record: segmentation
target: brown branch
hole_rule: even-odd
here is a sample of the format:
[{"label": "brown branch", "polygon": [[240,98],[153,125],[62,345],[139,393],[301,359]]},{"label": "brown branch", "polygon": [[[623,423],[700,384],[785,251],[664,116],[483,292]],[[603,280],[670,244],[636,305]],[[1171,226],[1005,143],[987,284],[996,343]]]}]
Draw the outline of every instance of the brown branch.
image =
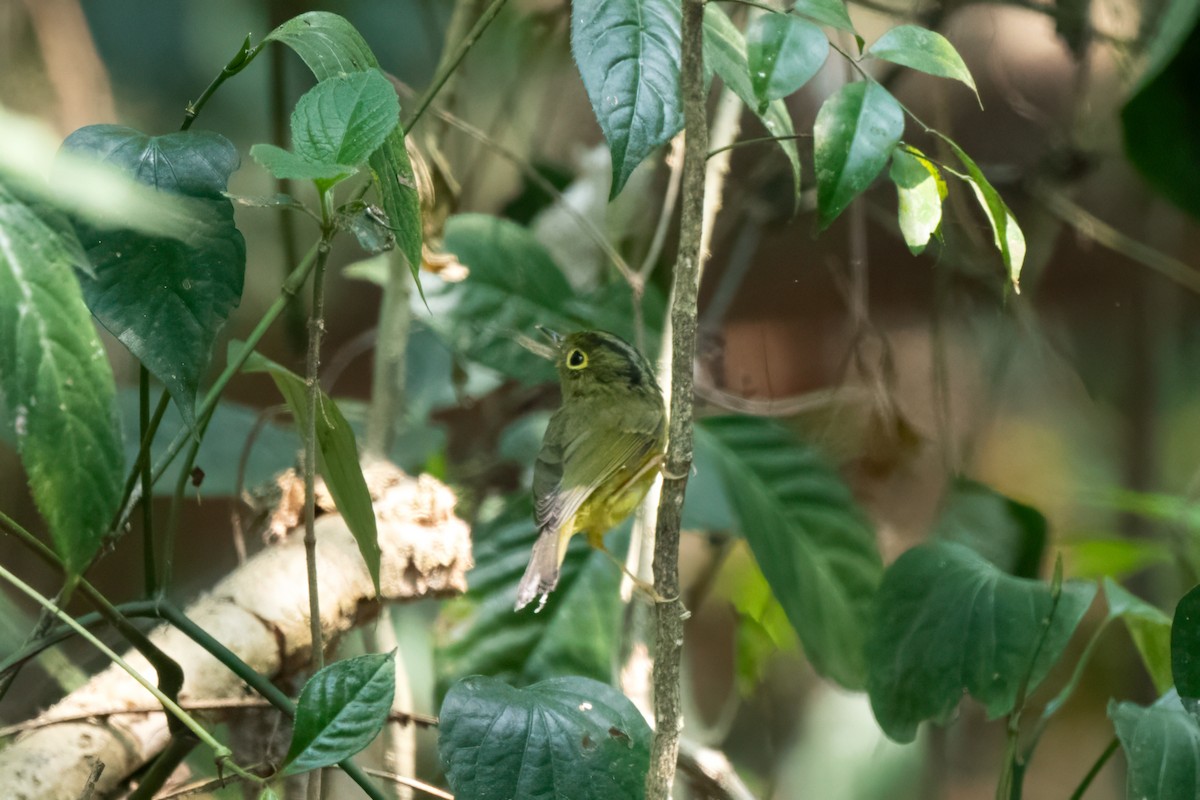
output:
[{"label": "brown branch", "polygon": [[671,320],[673,332],[670,428],[664,479],[657,520],[653,567],[656,592],[671,600],[656,605],[656,641],[653,680],[656,729],[646,783],[647,800],[668,800],[675,772],[682,721],[680,674],[685,610],[680,599],[678,563],[682,504],[692,460],[693,438],[693,369],[696,346],[698,280],[702,253],[705,171],[708,142],[702,48],[704,0],[683,0],[681,27],[681,92],[685,123],[685,143],[680,240],[675,268]]}]

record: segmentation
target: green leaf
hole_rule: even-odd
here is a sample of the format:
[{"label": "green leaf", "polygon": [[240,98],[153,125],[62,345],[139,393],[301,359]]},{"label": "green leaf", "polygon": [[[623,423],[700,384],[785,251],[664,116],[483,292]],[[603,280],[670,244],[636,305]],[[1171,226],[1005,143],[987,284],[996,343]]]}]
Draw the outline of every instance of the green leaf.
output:
[{"label": "green leaf", "polygon": [[[374,510],[370,494],[363,476],[354,434],[348,422],[335,402],[321,390],[319,395],[316,424],[317,452],[317,468],[325,480],[335,505],[354,537],[366,564],[377,593],[380,588],[380,569],[381,557]],[[302,377],[254,352],[242,367],[244,372],[266,372],[271,376],[289,407],[301,431],[307,430],[306,384]],[[231,342],[229,359],[233,360],[244,344],[240,342]]]},{"label": "green leaf", "polygon": [[706,419],[696,429],[697,450],[702,446],[712,453],[725,479],[725,487],[742,531],[762,571],[804,645],[806,655],[818,672],[851,689],[863,686],[866,673],[863,650],[872,601],[882,569],[871,526],[836,473],[825,464],[814,449],[802,445],[793,434],[772,421],[759,418],[731,416]]},{"label": "green leaf", "polygon": [[942,539],[966,545],[1009,575],[1033,579],[1038,575],[1047,537],[1047,521],[1037,509],[1013,500],[980,483],[959,477],[954,483],[935,526],[934,535]]},{"label": "green leaf", "polygon": [[313,163],[336,165],[358,165],[364,163],[383,143],[399,122],[399,103],[395,89],[377,68],[324,79],[299,99],[291,117],[292,144],[297,155]]},{"label": "green leaf", "polygon": [[253,159],[276,178],[285,179],[323,181],[331,184],[341,181],[357,172],[357,168],[351,165],[315,163],[274,145],[261,143],[250,146],[250,154]]},{"label": "green leaf", "polygon": [[947,138],[943,137],[967,170],[970,184],[978,202],[988,219],[994,233],[994,242],[1002,257],[1015,291],[1019,292],[1019,279],[1026,251],[1026,244],[1023,233],[1016,220],[999,194],[987,180],[975,162],[956,144]]},{"label": "green leaf", "polygon": [[972,76],[961,57],[951,43],[939,33],[915,25],[903,25],[891,29],[878,39],[865,53],[870,56],[936,76],[960,81],[970,88],[979,100],[978,91]]},{"label": "green leaf", "polygon": [[[513,613],[516,587],[524,572],[537,533],[530,494],[523,492],[509,500],[496,516],[475,522],[472,532],[476,566],[469,574],[469,590],[465,598],[447,607],[439,627],[437,670],[440,693],[455,680],[476,673],[493,675],[517,686],[564,675],[582,675],[606,682],[612,681],[612,655],[618,645],[622,606],[619,593],[621,572],[604,554],[591,549],[581,535],[572,541],[563,564],[559,584],[540,613]],[[609,533],[606,544],[619,558],[626,548],[628,525],[622,531]]]},{"label": "green leaf", "polygon": [[782,607],[756,563],[743,548],[732,553],[723,572],[730,575],[728,588],[722,587],[721,595],[727,594],[739,619],[735,641],[735,673],[739,690],[746,697],[751,696],[766,674],[769,664],[782,653],[798,652],[798,639]]},{"label": "green leaf", "polygon": [[1190,702],[1200,701],[1200,586],[1196,586],[1185,595],[1176,606],[1170,637],[1170,647],[1171,667],[1174,683],[1181,697]]},{"label": "green leaf", "polygon": [[1133,95],[1120,111],[1126,155],[1155,190],[1195,218],[1200,216],[1200,140],[1195,135],[1196,110],[1200,100],[1200,90],[1194,78],[1200,68],[1200,4],[1192,0],[1174,0],[1166,4],[1166,12],[1154,15],[1161,21],[1150,45],[1147,67]]},{"label": "green leaf", "polygon": [[226,138],[211,132],[182,132],[152,137],[122,126],[96,125],[75,130],[63,143],[63,153],[92,155],[166,195],[190,197],[196,202],[191,235],[184,239],[150,237],[129,229],[103,230],[81,223],[77,227],[96,277],[79,275],[85,300],[95,317],[135,355],[169,390],[189,426],[194,425],[194,407],[200,383],[211,363],[215,340],[230,313],[239,304],[243,288],[246,256],[245,240],[235,225],[232,204],[223,194],[229,177],[239,164],[238,152]]},{"label": "green leaf", "polygon": [[1108,604],[1110,617],[1119,618],[1124,622],[1146,669],[1159,693],[1166,692],[1172,685],[1172,623],[1170,618],[1158,608],[1149,604],[1132,594],[1107,577],[1103,582],[1105,596]]},{"label": "green leaf", "polygon": [[869,695],[877,721],[889,737],[900,742],[913,741],[919,723],[929,719],[943,725],[951,719],[964,690],[984,705],[990,719],[1012,712],[1023,684],[1031,694],[1057,662],[1095,594],[1095,584],[1070,581],[1063,584],[1056,608],[1052,588],[1043,582],[1008,576],[966,546],[944,541],[921,545],[906,552],[888,568],[876,598],[874,616],[866,647]]},{"label": "green leaf", "polygon": [[672,0],[581,0],[571,5],[571,48],[591,104],[612,155],[613,178],[610,199],[620,192],[635,168],[655,149],[668,141],[684,127],[679,77],[680,52],[680,5]]},{"label": "green leaf", "polygon": [[0,184],[0,389],[7,414],[2,426],[15,431],[18,450],[38,509],[48,524],[54,547],[70,575],[80,575],[101,546],[101,539],[117,510],[123,487],[123,462],[115,416],[113,375],[72,270],[70,255],[52,230]]},{"label": "green leaf", "polygon": [[897,187],[899,207],[898,218],[900,230],[910,251],[915,255],[922,253],[929,241],[939,230],[942,217],[942,204],[947,194],[947,187],[937,167],[925,157],[913,155],[902,146],[897,146],[893,152],[889,177]]},{"label": "green leaf", "polygon": [[1175,702],[1161,702],[1149,707],[1142,707],[1133,703],[1110,701],[1107,714],[1113,722],[1128,763],[1127,796],[1131,798],[1153,798],[1157,800],[1192,800],[1200,795],[1200,763],[1196,755],[1200,750],[1200,722]]},{"label": "green leaf", "polygon": [[857,35],[856,31],[846,9],[845,3],[840,0],[798,0],[790,8],[791,13],[795,13],[822,24]]},{"label": "green leaf", "polygon": [[818,113],[814,126],[814,160],[817,178],[819,223],[821,228],[827,228],[856,196],[868,188],[883,168],[904,131],[904,114],[898,102],[878,83],[858,80],[845,86],[826,100]]},{"label": "green leaf", "polygon": [[818,72],[825,62],[830,49],[828,39],[818,27],[797,17],[781,14],[763,14],[750,23],[746,33],[748,67],[759,113],[765,112],[768,102],[786,97],[800,88]]},{"label": "green leaf", "polygon": [[[378,61],[360,34],[344,17],[328,12],[314,11],[292,18],[275,29],[263,41],[276,41],[287,45],[299,55],[320,82],[343,74],[379,68]],[[370,157],[368,162],[386,214],[419,289],[421,285],[419,272],[422,259],[422,230],[419,199],[415,179],[405,145],[405,132],[399,123],[390,132],[382,145]]]},{"label": "green leaf", "polygon": [[428,299],[432,313],[429,323],[447,342],[453,350],[513,377],[532,383],[554,378],[553,364],[521,347],[516,338],[519,334],[536,335],[535,324],[567,332],[577,327],[562,311],[574,292],[548,252],[529,231],[509,221],[477,213],[451,217],[445,227],[444,248],[470,269],[466,279],[458,283],[445,283],[429,290]]},{"label": "green leaf", "polygon": [[[794,125],[785,103],[781,99],[769,103],[765,112],[758,112],[759,105],[750,77],[746,43],[742,33],[716,3],[706,3],[703,29],[705,63],[711,66],[731,90],[750,108],[756,111],[770,135],[781,137],[794,137]],[[799,202],[801,187],[801,163],[795,138],[778,138],[777,142],[792,167],[795,201]]]},{"label": "green leaf", "polygon": [[290,775],[330,766],[352,756],[367,747],[381,731],[390,713],[395,689],[395,650],[387,654],[368,654],[336,662],[318,671],[305,685],[298,701],[291,744],[286,758],[283,774]]},{"label": "green leaf", "polygon": [[1106,577],[1120,579],[1157,564],[1169,563],[1175,560],[1170,548],[1162,543],[1149,540],[1133,540],[1121,538],[1089,538],[1085,539],[1073,539],[1063,542],[1069,552],[1072,575],[1087,579]]},{"label": "green leaf", "polygon": [[475,676],[460,681],[447,693],[439,715],[439,756],[457,800],[483,800],[493,798],[570,798],[580,800],[639,800],[644,797],[644,783],[649,764],[650,730],[640,713],[624,695],[607,685],[586,678],[568,677],[551,679],[523,689],[515,689],[494,678]]}]

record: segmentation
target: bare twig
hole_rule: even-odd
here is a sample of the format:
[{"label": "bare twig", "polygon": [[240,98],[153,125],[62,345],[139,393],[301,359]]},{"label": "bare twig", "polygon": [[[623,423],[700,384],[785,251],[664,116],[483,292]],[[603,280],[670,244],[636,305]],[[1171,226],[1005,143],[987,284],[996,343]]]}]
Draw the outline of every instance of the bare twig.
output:
[{"label": "bare twig", "polygon": [[455,800],[454,795],[437,787],[414,778],[406,777],[392,772],[371,768],[363,768],[366,773],[411,788],[416,789],[424,793],[442,800]]}]

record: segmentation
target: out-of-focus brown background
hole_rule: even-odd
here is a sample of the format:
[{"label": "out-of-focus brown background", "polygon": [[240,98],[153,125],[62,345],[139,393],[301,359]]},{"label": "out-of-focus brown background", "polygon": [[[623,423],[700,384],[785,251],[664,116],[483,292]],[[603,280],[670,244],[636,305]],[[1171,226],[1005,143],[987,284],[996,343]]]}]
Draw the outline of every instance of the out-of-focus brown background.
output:
[{"label": "out-of-focus brown background", "polygon": [[[958,47],[976,79],[984,109],[962,85],[891,67],[877,74],[903,104],[972,153],[1011,206],[1029,242],[1021,296],[1007,290],[985,220],[961,185],[951,188],[942,246],[913,258],[895,230],[895,191],[883,180],[828,230],[815,236],[809,139],[799,139],[808,174],[802,212],[793,218],[787,165],[770,143],[735,150],[702,290],[700,393],[707,404],[789,417],[838,456],[859,497],[878,523],[885,560],[925,536],[952,474],[963,473],[1044,512],[1070,575],[1083,568],[1070,543],[1083,538],[1196,536],[1196,527],[1135,514],[1112,499],[1117,488],[1189,498],[1197,487],[1200,428],[1200,297],[1156,268],[1163,258],[1195,271],[1200,225],[1150,190],[1123,155],[1118,119],[1163,6],[1160,2],[875,2],[849,4],[867,44],[898,22],[915,21],[942,32]],[[8,109],[39,117],[63,135],[86,123],[120,122],[153,134],[176,130],[184,112],[250,32],[256,40],[285,18],[318,7],[348,16],[397,80],[420,91],[433,73],[453,7],[444,0],[304,2],[0,0],[0,100]],[[693,737],[724,747],[763,798],[984,798],[993,796],[1004,731],[969,703],[950,730],[929,732],[907,750],[882,741],[864,700],[820,684],[794,651],[773,661],[762,685],[743,698],[733,688],[732,615],[717,594],[689,622],[689,664],[698,705],[688,719]],[[608,168],[597,127],[570,57],[568,5],[554,0],[513,0],[465,61],[449,102],[458,115],[572,188],[574,201],[636,259],[661,204],[666,169],[643,168],[604,216]],[[1029,771],[1026,798],[1065,798],[1112,735],[1104,707],[1108,696],[1149,700],[1153,692],[1123,631],[1109,634],[1071,708],[1050,729]],[[224,87],[204,111],[197,127],[221,131],[244,153],[230,191],[257,196],[275,191],[267,175],[245,156],[252,143],[274,140],[310,77],[291,55],[277,48]],[[520,170],[479,143],[431,117],[414,133],[420,146],[440,153],[457,183],[457,211],[513,212],[526,185]],[[489,452],[505,413],[554,400],[503,389],[494,397],[440,414],[446,445],[432,447],[450,477],[515,486],[516,476],[489,469]],[[342,278],[331,272],[326,353],[339,367],[336,394],[365,399],[370,385],[369,334],[379,299],[375,287]],[[237,564],[228,529],[232,502],[208,498],[186,509],[178,557],[178,595],[194,593]],[[247,287],[228,334],[243,337],[270,301],[286,268],[276,214],[240,208],[237,219],[248,241]],[[430,711],[429,634],[433,604],[400,617],[418,702]],[[544,212],[533,225],[583,283],[599,261],[564,220]],[[838,55],[789,104],[799,132],[809,132],[821,101],[851,76]],[[134,595],[141,581],[135,549],[119,548],[95,573],[96,583],[118,601]],[[0,446],[0,509],[36,527],[17,457]],[[1189,579],[1184,569],[1162,568],[1129,575],[1128,586],[1169,610]],[[18,719],[55,697],[43,674],[29,670],[0,712],[5,721]],[[0,539],[0,560],[49,592],[54,579],[9,540]],[[265,341],[267,354],[295,366],[301,340],[281,324]],[[277,402],[265,380],[241,379],[228,396],[256,408]],[[1087,798],[1123,797],[1121,757],[1106,766]],[[120,385],[136,385],[134,361],[109,341]],[[940,151],[910,121],[908,136],[937,157]],[[437,775],[431,740],[422,739],[423,770]],[[65,658],[86,669],[98,660],[80,647]],[[753,115],[745,114],[743,137],[763,135]],[[307,241],[309,221],[296,218],[297,241]],[[5,635],[19,637],[25,622],[14,617]],[[230,464],[201,464],[211,474],[230,472]]]}]

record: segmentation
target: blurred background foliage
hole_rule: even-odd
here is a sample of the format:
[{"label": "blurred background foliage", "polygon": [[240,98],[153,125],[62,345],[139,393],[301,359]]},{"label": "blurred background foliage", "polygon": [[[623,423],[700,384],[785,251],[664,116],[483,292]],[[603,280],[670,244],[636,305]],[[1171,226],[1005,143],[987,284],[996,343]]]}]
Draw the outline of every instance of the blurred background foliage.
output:
[{"label": "blurred background foliage", "polygon": [[[868,43],[895,24],[912,20],[947,35],[971,67],[985,108],[960,86],[901,69],[877,75],[906,106],[971,152],[1013,209],[1029,242],[1021,296],[1007,290],[987,225],[967,195],[950,194],[943,244],[912,258],[895,228],[895,194],[883,181],[817,238],[809,138],[799,142],[806,169],[799,214],[792,216],[791,167],[769,143],[735,150],[702,289],[698,391],[707,413],[730,410],[777,417],[834,462],[875,524],[885,563],[931,534],[962,541],[980,528],[1015,539],[1002,549],[1016,574],[1037,573],[1041,548],[1063,552],[1068,577],[1111,576],[1167,611],[1200,576],[1200,390],[1200,237],[1196,199],[1198,3],[1179,0],[851,1],[850,14]],[[488,586],[516,580],[529,548],[528,470],[557,392],[509,334],[596,317],[654,350],[661,328],[670,257],[654,256],[650,241],[669,170],[647,163],[609,206],[609,160],[568,50],[566,3],[511,0],[438,102],[453,118],[427,117],[412,137],[435,168],[441,209],[504,216],[508,224],[459,215],[443,231],[446,251],[474,224],[512,225],[528,253],[520,276],[547,269],[518,303],[425,276],[428,306],[414,301],[403,434],[393,454],[405,469],[431,471],[460,491],[460,513],[474,522],[477,569],[467,599],[402,608],[394,617],[418,712],[435,710],[449,680],[476,670],[524,683],[564,672],[609,679],[620,662],[620,631],[600,623],[619,614],[616,575],[602,555],[573,547],[555,608],[516,623]],[[689,620],[686,657],[689,737],[724,750],[759,796],[778,798],[992,797],[1004,732],[968,701],[952,728],[929,730],[906,748],[883,739],[864,698],[816,680],[744,541],[722,535],[734,525],[711,462],[691,483],[683,561]],[[309,2],[0,0],[0,104],[48,123],[61,137],[85,123],[118,122],[152,133],[168,132],[250,31],[256,40],[284,19],[318,7],[347,16],[400,85],[403,108],[432,76],[456,8],[447,0]],[[176,593],[189,597],[235,566],[241,549],[262,544],[230,536],[230,516],[249,517],[239,496],[294,462],[298,441],[279,410],[268,377],[247,375],[233,384],[198,460],[206,476],[182,523]],[[1130,641],[1122,634],[1107,638],[1066,714],[1048,733],[1026,779],[1029,798],[1063,798],[1110,738],[1104,699],[1155,696]],[[280,141],[291,107],[312,79],[289,52],[275,47],[216,96],[197,125],[229,136],[244,156],[230,192],[268,196],[276,186],[245,156],[251,143]],[[369,263],[329,276],[325,384],[354,422],[364,417],[378,297]],[[237,219],[249,252],[246,293],[225,334],[244,338],[293,262],[309,221],[241,207]],[[70,647],[26,672],[1,713],[6,723],[23,718],[58,694],[44,675],[68,686],[99,662],[92,652]],[[660,261],[643,305],[642,333],[628,313],[628,292],[601,250],[544,190],[549,183],[632,264]],[[805,89],[787,100],[798,131],[809,130],[822,100],[848,77],[845,63],[834,57]],[[137,594],[137,551],[118,547],[91,577],[116,602]],[[36,519],[14,452],[0,446],[0,506],[18,519]],[[288,367],[301,363],[303,316],[269,333],[262,350]],[[125,393],[126,437],[135,429],[136,363],[110,339],[109,351]],[[0,539],[0,559],[51,592],[55,580],[8,539]],[[28,627],[30,608],[5,597],[0,649],[13,648]],[[1118,758],[1105,767],[1088,798],[1122,797],[1123,768]],[[421,773],[437,778],[433,733],[421,732]],[[479,273],[511,279],[513,263],[478,264]],[[743,138],[764,134],[753,113],[743,113]],[[483,8],[477,0],[458,0],[470,20]],[[459,120],[486,134],[487,142],[462,131]],[[357,257],[342,247],[340,266]]]}]

